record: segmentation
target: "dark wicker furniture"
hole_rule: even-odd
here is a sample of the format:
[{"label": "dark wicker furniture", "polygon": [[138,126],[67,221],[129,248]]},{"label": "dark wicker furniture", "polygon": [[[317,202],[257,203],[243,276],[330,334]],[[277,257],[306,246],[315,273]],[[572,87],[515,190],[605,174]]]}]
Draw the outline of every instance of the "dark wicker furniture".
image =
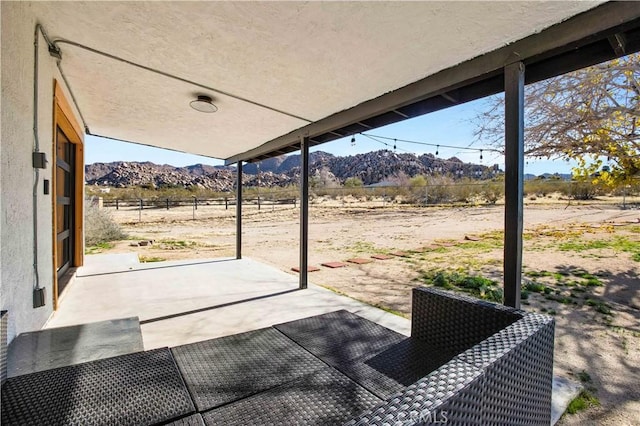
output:
[{"label": "dark wicker furniture", "polygon": [[418,288],[413,291],[412,324],[412,339],[424,341],[432,348],[426,353],[437,353],[452,359],[347,424],[351,425],[442,424],[483,425],[549,425],[551,421],[551,401],[553,360],[554,320],[547,316],[529,313],[430,288]]},{"label": "dark wicker furniture", "polygon": [[512,309],[431,288],[420,288],[413,291],[412,335],[408,338],[346,311],[339,311],[278,325],[273,327],[173,348],[142,352],[10,378],[2,386],[2,424],[32,424],[205,425],[223,424],[378,425],[446,424],[502,425],[506,424],[549,425],[551,412],[552,365],[554,321],[548,317]]}]

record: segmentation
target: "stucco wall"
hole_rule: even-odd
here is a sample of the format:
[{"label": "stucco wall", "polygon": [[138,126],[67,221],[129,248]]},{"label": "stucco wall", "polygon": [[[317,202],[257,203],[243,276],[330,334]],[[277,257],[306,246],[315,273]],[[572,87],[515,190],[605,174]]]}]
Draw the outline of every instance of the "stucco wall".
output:
[{"label": "stucco wall", "polygon": [[34,33],[36,21],[31,4],[19,2],[0,2],[2,24],[1,53],[1,93],[0,174],[0,204],[2,215],[0,226],[0,281],[1,309],[9,311],[8,340],[12,340],[17,334],[41,328],[52,313],[53,305],[52,224],[52,194],[46,196],[43,191],[43,180],[52,180],[53,106],[53,83],[55,78],[61,82],[54,59],[48,53],[45,41],[40,36],[38,84],[38,128],[40,145],[39,150],[46,153],[49,163],[46,169],[40,171],[37,181],[38,267],[40,286],[46,288],[46,303],[44,307],[33,309],[33,289],[35,285],[33,220],[34,216],[33,188],[36,178],[32,163],[35,140],[33,131],[34,91]]}]

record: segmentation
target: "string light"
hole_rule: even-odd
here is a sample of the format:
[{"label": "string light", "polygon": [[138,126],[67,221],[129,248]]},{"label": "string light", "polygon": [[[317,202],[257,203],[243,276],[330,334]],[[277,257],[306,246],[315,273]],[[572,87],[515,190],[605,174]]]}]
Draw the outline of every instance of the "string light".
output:
[{"label": "string light", "polygon": [[[383,145],[388,148],[391,148],[391,145],[385,142],[379,140],[374,137],[371,136],[363,133],[361,135],[366,137],[374,141]],[[412,153],[411,151],[400,148],[396,148],[399,150],[408,153]]]},{"label": "string light", "polygon": [[484,148],[466,147],[456,146],[430,143],[426,142],[410,140],[400,139],[382,136],[365,133],[360,133],[364,136],[371,136],[376,138],[388,140],[392,140],[395,142],[401,142],[413,144],[435,147],[438,149],[440,147],[456,149],[472,151],[476,151],[477,152],[481,151],[485,151],[501,153],[499,150],[490,148],[482,147]]},{"label": "string light", "polygon": [[[483,153],[485,151],[494,152],[503,155],[503,153],[499,150],[485,147],[481,148],[459,146],[435,144],[426,142],[409,140],[387,137],[386,136],[374,135],[366,133],[359,133],[359,134],[384,145],[390,147],[391,145],[379,140],[382,139],[393,141],[393,151],[400,150],[409,153],[413,153],[411,151],[398,148],[398,142],[408,143],[436,147],[435,156],[438,156],[440,147],[471,151],[479,152],[481,163],[484,158]],[[353,146],[355,142],[355,137],[352,137],[351,141]]]},{"label": "string light", "polygon": [[[442,172],[442,165],[453,165],[452,169],[452,173],[460,175],[464,173],[464,166],[460,164],[460,161],[454,161],[436,158],[433,163],[434,167],[435,165],[434,171],[439,173]],[[392,148],[390,144],[380,140],[368,134],[362,133],[360,134],[388,148]],[[394,149],[415,155],[414,151],[410,151],[397,146],[398,144],[394,145]],[[496,164],[494,164],[493,169],[496,174],[499,170],[499,166]]]},{"label": "string light", "polygon": [[353,137],[352,135],[351,142],[351,146],[354,147],[355,147],[356,143],[355,134]]}]

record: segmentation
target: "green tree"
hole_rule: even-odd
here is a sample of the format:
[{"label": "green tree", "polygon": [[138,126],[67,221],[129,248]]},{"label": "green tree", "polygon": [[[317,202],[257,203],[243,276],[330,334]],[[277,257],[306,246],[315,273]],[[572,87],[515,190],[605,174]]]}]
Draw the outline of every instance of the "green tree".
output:
[{"label": "green tree", "polygon": [[[525,153],[528,157],[573,159],[579,163],[574,172],[574,177],[611,185],[627,181],[640,175],[640,52],[530,85],[525,89]],[[504,147],[504,96],[489,97],[487,110],[476,116],[476,138],[499,147]]]},{"label": "green tree", "polygon": [[344,187],[348,188],[361,187],[363,186],[363,182],[360,178],[356,177],[350,177],[346,179],[344,183]]},{"label": "green tree", "polygon": [[421,175],[417,175],[412,178],[409,179],[409,183],[412,188],[422,188],[426,186],[427,185],[427,181],[425,177]]}]

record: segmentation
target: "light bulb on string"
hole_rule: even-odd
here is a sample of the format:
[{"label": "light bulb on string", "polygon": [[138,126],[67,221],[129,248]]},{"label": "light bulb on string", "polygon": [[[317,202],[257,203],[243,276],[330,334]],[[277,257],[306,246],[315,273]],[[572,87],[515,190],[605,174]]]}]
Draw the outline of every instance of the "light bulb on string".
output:
[{"label": "light bulb on string", "polygon": [[480,153],[480,161],[484,160],[483,159],[483,151],[481,148]]},{"label": "light bulb on string", "polygon": [[354,147],[355,147],[356,143],[355,134],[353,137],[352,135],[351,142],[351,146]]},{"label": "light bulb on string", "polygon": [[438,156],[439,154],[439,145],[437,145],[436,148],[435,156]]},{"label": "light bulb on string", "polygon": [[394,152],[395,152],[397,148],[396,144],[397,146],[397,139],[394,139],[394,144],[393,146]]}]

